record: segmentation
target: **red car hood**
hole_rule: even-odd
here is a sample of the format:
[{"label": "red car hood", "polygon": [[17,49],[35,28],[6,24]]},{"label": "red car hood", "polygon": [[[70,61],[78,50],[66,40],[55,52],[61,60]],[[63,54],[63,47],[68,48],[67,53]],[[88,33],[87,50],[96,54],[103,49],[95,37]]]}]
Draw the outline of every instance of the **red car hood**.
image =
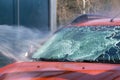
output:
[{"label": "red car hood", "polygon": [[85,63],[69,62],[21,62],[17,63],[11,64],[7,66],[0,69],[0,80],[120,80],[120,64],[109,64],[93,63]]}]

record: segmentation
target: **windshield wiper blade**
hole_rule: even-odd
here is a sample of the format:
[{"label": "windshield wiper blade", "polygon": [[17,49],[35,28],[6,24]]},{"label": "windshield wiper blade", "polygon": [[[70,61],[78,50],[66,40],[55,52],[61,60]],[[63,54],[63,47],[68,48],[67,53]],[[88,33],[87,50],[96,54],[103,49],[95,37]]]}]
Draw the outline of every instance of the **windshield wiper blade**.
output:
[{"label": "windshield wiper blade", "polygon": [[75,60],[75,62],[83,62],[94,63],[94,62],[98,63],[98,61],[94,60],[89,60],[77,59],[79,60]]},{"label": "windshield wiper blade", "polygon": [[41,58],[38,60],[43,61],[60,61],[60,59],[54,59],[50,58],[52,59],[46,58]]},{"label": "windshield wiper blade", "polygon": [[59,62],[74,62],[72,61],[71,61],[65,58],[56,59],[50,58],[42,58],[36,59],[36,58],[32,60],[34,61],[45,61],[56,62],[54,61]]},{"label": "windshield wiper blade", "polygon": [[56,58],[43,58],[45,57],[38,58],[34,58],[33,61],[53,61],[66,62],[71,62],[71,61],[67,59],[68,55],[67,53],[65,56],[66,57],[60,58],[56,59],[58,58],[54,59]]}]

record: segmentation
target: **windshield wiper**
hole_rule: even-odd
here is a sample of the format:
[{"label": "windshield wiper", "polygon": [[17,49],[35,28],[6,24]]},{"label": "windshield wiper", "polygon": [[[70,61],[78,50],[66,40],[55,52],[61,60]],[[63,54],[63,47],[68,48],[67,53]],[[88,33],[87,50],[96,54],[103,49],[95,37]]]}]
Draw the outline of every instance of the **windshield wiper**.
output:
[{"label": "windshield wiper", "polygon": [[76,62],[82,62],[93,63],[98,63],[98,61],[94,60],[76,60]]},{"label": "windshield wiper", "polygon": [[95,62],[98,63],[97,61],[89,60],[68,60],[67,58],[55,59],[49,58],[51,59],[47,58],[40,58],[38,59],[34,59],[34,61],[42,61],[55,62],[80,62],[93,63]]},{"label": "windshield wiper", "polygon": [[45,61],[56,62],[54,61],[59,62],[72,62],[70,60],[64,59],[63,58],[59,59],[55,59],[49,58],[51,59],[47,58],[41,58],[37,59],[34,59],[34,61]]},{"label": "windshield wiper", "polygon": [[53,58],[44,58],[42,57],[38,59],[36,58],[33,59],[33,61],[50,61],[55,62],[53,61],[64,62],[71,62],[71,61],[67,59],[68,55],[67,53],[65,56],[66,57],[60,58],[55,58],[57,59]]},{"label": "windshield wiper", "polygon": [[68,60],[65,58],[56,59],[54,58],[42,58],[42,57],[38,59],[36,58],[34,58],[33,61],[45,61],[56,62],[54,61],[59,62],[70,62],[70,60]]}]

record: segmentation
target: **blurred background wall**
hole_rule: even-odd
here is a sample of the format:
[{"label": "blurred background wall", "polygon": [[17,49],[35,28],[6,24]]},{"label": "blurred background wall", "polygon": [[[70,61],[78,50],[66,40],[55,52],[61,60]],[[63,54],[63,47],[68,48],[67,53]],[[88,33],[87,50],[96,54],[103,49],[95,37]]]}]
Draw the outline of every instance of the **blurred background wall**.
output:
[{"label": "blurred background wall", "polygon": [[49,15],[50,17],[49,13],[50,15],[49,10],[50,12],[49,7],[50,7],[49,4],[49,0],[0,0],[0,25],[19,25],[32,28],[36,28],[42,30],[47,30],[51,29],[49,27],[50,22],[49,24]]},{"label": "blurred background wall", "polygon": [[[62,26],[67,24],[71,22],[74,18],[81,14],[85,13],[92,14],[100,14],[109,16],[113,17],[114,16],[118,13],[119,13],[120,9],[119,8],[120,0],[0,0],[0,25],[6,24],[7,25],[19,25],[17,24],[31,28],[36,28],[42,30],[49,30],[57,27],[58,26]],[[50,21],[52,21],[51,18],[54,18],[53,22]],[[51,13],[52,9],[54,11]],[[50,24],[52,23],[53,25]],[[57,24],[57,26],[55,25]],[[53,5],[55,6],[52,6]],[[52,14],[54,15],[51,15]]]}]

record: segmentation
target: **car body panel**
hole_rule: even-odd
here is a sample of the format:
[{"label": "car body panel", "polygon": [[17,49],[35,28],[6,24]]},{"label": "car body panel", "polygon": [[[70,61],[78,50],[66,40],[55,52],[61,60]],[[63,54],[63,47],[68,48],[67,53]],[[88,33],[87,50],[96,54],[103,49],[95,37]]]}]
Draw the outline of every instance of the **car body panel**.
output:
[{"label": "car body panel", "polygon": [[77,27],[84,26],[103,26],[112,25],[110,26],[120,25],[120,19],[118,18],[117,18],[113,21],[111,22],[110,20],[112,19],[110,18],[105,19],[107,18],[103,19],[105,18],[101,19],[98,19],[86,21],[73,24],[68,25],[71,26],[79,26]]},{"label": "car body panel", "polygon": [[11,64],[7,66],[0,69],[0,80],[119,80],[120,78],[120,64],[111,64],[95,63],[89,63],[73,62],[21,62],[17,63]]},{"label": "car body panel", "polygon": [[[37,62],[18,62],[11,64],[8,65],[4,67],[0,68],[0,80],[120,80],[120,64],[116,64],[98,63],[93,63],[75,62],[44,62],[41,61]],[[98,19],[88,20],[86,21],[73,24],[69,24],[69,25],[65,27],[78,26],[76,27],[87,26],[104,26],[102,25],[115,26],[120,25],[120,19],[117,18],[112,21],[111,22],[111,18],[100,18],[102,19]]]}]

